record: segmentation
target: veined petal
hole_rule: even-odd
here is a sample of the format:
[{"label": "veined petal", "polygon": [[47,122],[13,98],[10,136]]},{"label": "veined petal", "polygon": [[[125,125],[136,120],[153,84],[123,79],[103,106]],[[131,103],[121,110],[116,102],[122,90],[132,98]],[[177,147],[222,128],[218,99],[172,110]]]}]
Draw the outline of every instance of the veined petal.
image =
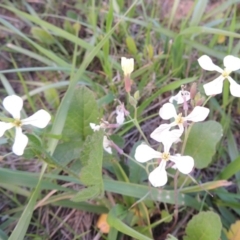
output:
[{"label": "veined petal", "polygon": [[27,146],[28,140],[27,136],[22,133],[22,129],[20,127],[16,127],[16,132],[15,139],[12,149],[13,153],[14,153],[19,156],[21,156],[24,152],[25,147]]},{"label": "veined petal", "polygon": [[169,102],[172,103],[173,103],[175,100],[177,104],[182,104],[184,103],[184,99],[185,97],[185,101],[189,101],[190,99],[190,92],[186,91],[182,91],[181,89],[177,95],[170,97]]},{"label": "veined petal", "polygon": [[3,103],[4,108],[12,115],[14,119],[20,119],[20,112],[23,106],[23,101],[21,97],[14,95],[10,95],[12,96],[6,96],[8,97],[4,98]]},{"label": "veined petal", "polygon": [[51,118],[50,114],[46,111],[42,109],[38,111],[31,116],[27,118],[22,120],[22,125],[27,125],[29,124],[36,127],[41,128],[45,128],[49,122]]},{"label": "veined petal", "polygon": [[146,162],[152,159],[157,158],[161,158],[162,154],[160,152],[156,151],[147,145],[143,143],[144,144],[140,144],[136,149],[135,154],[135,159],[139,162]]},{"label": "veined petal", "polygon": [[125,119],[124,111],[120,110],[117,109],[116,112],[117,116],[116,117],[116,122],[121,125],[122,124],[124,123]]},{"label": "veined petal", "polygon": [[202,55],[204,56],[201,56],[198,60],[199,65],[205,70],[212,71],[216,71],[220,73],[224,72],[223,71],[223,69],[222,69],[213,63],[210,57],[206,55]]},{"label": "veined petal", "polygon": [[171,103],[166,103],[160,108],[159,113],[160,117],[165,120],[167,120],[176,116],[177,116],[177,115],[174,105]]},{"label": "veined petal", "polygon": [[192,170],[194,166],[194,159],[192,157],[188,156],[170,156],[170,160],[174,162],[176,167],[181,173],[186,174],[190,173]]},{"label": "veined petal", "polygon": [[208,96],[222,93],[223,83],[223,82],[225,78],[221,75],[219,77],[212,81],[208,83],[203,85],[204,91],[205,89],[205,94]]},{"label": "veined petal", "polygon": [[164,140],[164,135],[165,131],[169,131],[170,127],[171,129],[171,124],[162,124],[154,130],[150,135],[150,137],[158,142],[162,142],[163,138]]},{"label": "veined petal", "polygon": [[240,59],[231,55],[227,55],[229,56],[224,57],[223,62],[225,67],[227,71],[235,71],[239,69],[240,69]]},{"label": "veined petal", "polygon": [[237,81],[235,81],[229,76],[227,77],[230,83],[230,91],[232,95],[232,96],[239,97],[240,97],[240,85],[235,82]]},{"label": "veined petal", "polygon": [[197,107],[194,107],[193,111],[186,117],[183,119],[190,121],[197,122],[202,121],[206,119],[210,111],[208,108],[199,106],[195,106]]},{"label": "veined petal", "polygon": [[0,122],[0,137],[2,137],[6,130],[8,130],[12,128],[13,127],[15,126],[11,123]]},{"label": "veined petal", "polygon": [[155,187],[157,187],[164,186],[167,182],[167,173],[165,169],[166,163],[166,161],[161,161],[160,165],[149,174],[149,180],[151,184]]},{"label": "veined petal", "polygon": [[112,154],[112,150],[110,146],[111,142],[111,140],[110,142],[106,136],[104,136],[103,139],[103,146],[104,150],[110,154]]}]

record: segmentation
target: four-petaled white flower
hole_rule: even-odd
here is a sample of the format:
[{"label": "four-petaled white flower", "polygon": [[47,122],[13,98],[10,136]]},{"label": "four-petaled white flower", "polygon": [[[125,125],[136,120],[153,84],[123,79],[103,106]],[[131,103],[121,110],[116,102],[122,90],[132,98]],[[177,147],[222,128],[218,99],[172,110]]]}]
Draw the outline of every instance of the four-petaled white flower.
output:
[{"label": "four-petaled white flower", "polygon": [[231,72],[240,69],[240,59],[236,57],[229,55],[225,57],[224,57],[223,61],[225,69],[222,69],[213,63],[210,57],[206,55],[202,55],[198,60],[199,65],[205,70],[212,71],[216,71],[222,74],[214,80],[208,83],[203,85],[206,95],[213,95],[217,94],[222,93],[223,83],[223,81],[227,78],[230,83],[230,91],[232,95],[236,97],[240,97],[240,85],[238,84],[229,76]]},{"label": "four-petaled white flower", "polygon": [[163,142],[166,137],[166,133],[170,130],[171,127],[178,126],[180,130],[175,130],[169,131],[173,134],[167,136],[171,138],[173,143],[174,142],[178,140],[178,139],[182,134],[184,130],[184,126],[183,124],[188,121],[198,122],[201,121],[205,120],[208,115],[210,110],[207,108],[199,106],[196,106],[193,110],[188,116],[184,117],[183,117],[181,113],[179,114],[178,115],[173,104],[169,103],[165,103],[160,109],[159,114],[162,119],[167,120],[174,118],[173,122],[169,124],[162,124],[151,133],[150,137],[159,142]]},{"label": "four-petaled white flower", "polygon": [[12,149],[13,153],[14,153],[19,156],[23,154],[24,150],[27,145],[28,141],[28,139],[26,135],[22,133],[22,126],[25,125],[31,125],[40,128],[45,128],[49,122],[51,118],[50,114],[44,110],[42,109],[36,112],[36,113],[29,117],[25,119],[20,120],[20,112],[23,106],[23,101],[21,97],[14,95],[13,95],[6,97],[3,101],[3,105],[6,110],[11,114],[14,119],[13,122],[8,123],[0,121],[0,137],[2,137],[6,130],[10,129],[14,127],[16,128],[15,138],[14,143]]},{"label": "four-petaled white flower", "polygon": [[134,68],[134,60],[133,58],[129,58],[129,59],[125,57],[121,57],[121,66],[125,76],[131,76],[129,75],[133,72]]},{"label": "four-petaled white flower", "polygon": [[194,166],[194,161],[192,157],[188,156],[182,156],[178,154],[173,156],[174,155],[170,155],[169,151],[171,146],[170,142],[165,142],[163,143],[164,147],[164,151],[163,153],[156,151],[150,147],[148,145],[144,144],[139,145],[136,149],[135,155],[135,159],[139,162],[143,163],[148,161],[152,159],[161,159],[161,161],[158,167],[153,170],[149,175],[149,180],[154,187],[159,187],[165,185],[167,182],[167,173],[165,169],[168,160],[169,161],[170,160],[175,163],[175,167],[182,173],[185,174],[189,174],[192,170]]},{"label": "four-petaled white flower", "polygon": [[174,103],[175,100],[177,104],[183,104],[185,100],[186,102],[190,100],[190,93],[189,91],[181,90],[180,90],[177,95],[170,97],[169,101],[170,103]]}]

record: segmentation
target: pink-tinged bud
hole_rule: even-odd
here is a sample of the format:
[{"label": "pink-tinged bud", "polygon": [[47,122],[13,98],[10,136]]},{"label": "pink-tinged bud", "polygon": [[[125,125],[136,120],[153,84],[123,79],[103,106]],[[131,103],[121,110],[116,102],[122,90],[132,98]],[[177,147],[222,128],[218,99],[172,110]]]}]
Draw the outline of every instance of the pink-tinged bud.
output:
[{"label": "pink-tinged bud", "polygon": [[195,83],[193,83],[190,89],[190,98],[193,99],[195,98],[197,91],[197,84]]},{"label": "pink-tinged bud", "polygon": [[196,106],[202,106],[203,102],[204,104],[205,98],[203,97],[199,99],[198,99],[196,103]]},{"label": "pink-tinged bud", "polygon": [[132,80],[131,80],[129,75],[128,75],[124,77],[125,85],[125,89],[127,93],[130,93],[131,90]]}]

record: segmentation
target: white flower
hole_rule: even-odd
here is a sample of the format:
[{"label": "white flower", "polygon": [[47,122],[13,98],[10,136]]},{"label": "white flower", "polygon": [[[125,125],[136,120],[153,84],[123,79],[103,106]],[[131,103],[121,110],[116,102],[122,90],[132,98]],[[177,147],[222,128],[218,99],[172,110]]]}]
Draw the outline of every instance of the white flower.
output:
[{"label": "white flower", "polygon": [[[177,114],[174,105],[170,103],[165,103],[160,109],[159,114],[162,119],[167,120],[173,118],[175,118],[173,122],[169,124],[162,124],[151,133],[150,137],[159,142],[163,142],[166,137],[172,139],[172,142],[174,142],[178,140],[178,139],[182,134],[184,130],[183,123],[189,121],[197,122],[205,120],[209,113],[209,109],[204,107],[198,106],[196,106],[193,110],[188,116],[182,118],[182,114]],[[170,131],[170,136],[168,132],[169,131],[171,127],[175,127],[173,126],[178,126],[180,130],[174,130]]]},{"label": "white flower", "polygon": [[124,111],[120,108],[117,108],[116,111],[116,116],[117,114],[116,118],[116,122],[121,125],[124,123],[125,119]]},{"label": "white flower", "polygon": [[36,112],[36,113],[29,117],[25,119],[20,120],[20,112],[23,106],[23,100],[19,97],[15,95],[13,95],[6,97],[3,101],[3,105],[6,110],[11,114],[14,119],[14,121],[9,123],[1,122],[0,120],[0,137],[2,137],[6,130],[10,129],[14,127],[16,128],[16,131],[14,143],[12,149],[13,153],[14,153],[19,156],[23,154],[24,150],[27,145],[28,141],[28,139],[26,135],[22,133],[22,126],[25,125],[31,125],[40,128],[45,128],[49,122],[51,118],[50,114],[44,110],[42,109]]},{"label": "white flower", "polygon": [[111,146],[111,140],[110,142],[106,136],[104,136],[103,139],[103,146],[104,150],[110,154],[112,154],[112,150],[110,146]]},{"label": "white flower", "polygon": [[158,167],[153,170],[149,175],[149,180],[154,187],[159,187],[165,185],[167,182],[167,173],[165,169],[167,161],[171,160],[171,161],[175,163],[176,168],[183,174],[187,174],[191,172],[194,166],[194,161],[192,157],[188,156],[174,155],[175,156],[170,155],[169,151],[171,146],[170,142],[165,142],[163,143],[164,147],[164,151],[163,153],[156,151],[150,147],[148,145],[144,144],[139,145],[136,149],[135,155],[135,159],[139,162],[143,163],[148,161],[152,159],[161,159],[161,161]]},{"label": "white flower", "polygon": [[125,57],[121,57],[121,66],[125,76],[131,76],[129,75],[133,72],[134,68],[134,59],[132,58],[128,59]]},{"label": "white flower", "polygon": [[89,124],[91,128],[95,133],[95,131],[99,131],[101,127],[101,126],[94,123],[91,123]]},{"label": "white flower", "polygon": [[184,103],[184,99],[185,97],[185,101],[189,101],[190,99],[190,93],[189,91],[185,91],[181,90],[182,91],[179,91],[177,95],[170,97],[169,102],[172,103],[173,103],[175,100],[177,104],[182,104]]},{"label": "white flower", "polygon": [[229,55],[225,57],[224,57],[223,61],[225,69],[224,70],[219,67],[213,63],[210,57],[206,55],[202,55],[198,60],[199,65],[205,70],[212,71],[216,71],[222,74],[214,80],[208,83],[203,85],[206,95],[213,95],[222,93],[223,83],[223,81],[227,78],[230,83],[230,91],[232,95],[236,97],[240,97],[240,85],[235,82],[229,75],[230,75],[232,71],[237,71],[240,67],[240,59],[236,57]]}]

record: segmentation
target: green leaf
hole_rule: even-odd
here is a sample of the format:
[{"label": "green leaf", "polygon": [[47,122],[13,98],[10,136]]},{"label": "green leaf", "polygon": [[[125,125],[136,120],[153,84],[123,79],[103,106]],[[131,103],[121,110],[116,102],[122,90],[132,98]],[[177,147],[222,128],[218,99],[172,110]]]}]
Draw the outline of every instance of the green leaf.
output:
[{"label": "green leaf", "polygon": [[193,217],[189,222],[186,228],[186,232],[187,236],[184,237],[184,240],[219,240],[221,235],[222,226],[220,218],[216,213],[212,212],[208,211],[210,212],[202,212]]},{"label": "green leaf", "polygon": [[103,195],[104,189],[103,185],[102,172],[103,147],[102,145],[103,141],[103,131],[98,131],[89,136],[88,136],[84,144],[81,154],[80,160],[83,166],[80,172],[80,179],[82,183],[88,187],[88,188],[82,190],[75,196],[71,199],[76,202],[79,201],[86,201],[86,200],[98,197],[99,195]]},{"label": "green leaf", "polygon": [[107,221],[110,226],[127,235],[139,240],[150,240],[152,239],[148,237],[143,235],[127,225],[123,222],[120,220],[126,215],[126,211],[122,206],[118,205],[111,209],[108,215]]},{"label": "green leaf", "polygon": [[94,186],[93,186],[86,188],[82,190],[71,199],[74,202],[81,202],[96,198],[100,194],[101,194],[100,190],[100,186],[96,185]]},{"label": "green leaf", "polygon": [[55,109],[59,106],[60,102],[59,96],[58,94],[58,90],[57,92],[56,88],[51,88],[44,91],[44,93],[45,97],[47,101],[50,105],[51,106]]},{"label": "green leaf", "polygon": [[43,43],[50,45],[54,43],[55,43],[55,39],[53,38],[51,34],[50,34],[46,31],[43,29],[36,27],[32,27],[31,32],[35,38],[36,38]]},{"label": "green leaf", "polygon": [[[82,145],[82,141],[80,140],[76,141],[74,141],[66,142],[62,143],[57,146],[55,152],[54,150],[53,158],[57,161],[62,165],[65,166],[69,163],[74,159],[79,159],[80,154]],[[78,174],[80,170],[81,169],[79,169]]]},{"label": "green leaf", "polygon": [[188,155],[194,158],[196,168],[201,169],[207,167],[211,162],[212,158],[216,151],[216,146],[218,142],[221,138],[223,134],[223,130],[221,125],[218,122],[214,121],[206,121],[208,122],[195,123],[189,130],[190,132],[187,140],[186,147],[184,153],[184,155]]},{"label": "green leaf", "polygon": [[237,157],[234,161],[230,163],[225,167],[224,166],[223,170],[218,177],[218,179],[228,179],[232,177],[232,176],[240,171],[240,156],[238,157]]},{"label": "green leaf", "polygon": [[[149,178],[148,177],[146,170],[138,164],[132,160],[129,160],[129,179],[131,183],[141,183],[145,180]],[[131,151],[130,155],[134,160],[134,155],[135,153],[136,147],[142,143],[142,141],[138,141],[140,142],[135,143]]]},{"label": "green leaf", "polygon": [[80,173],[80,178],[81,182],[87,186],[95,185],[102,182],[102,170],[103,148],[103,131],[97,131],[92,134],[92,135],[88,137],[84,143],[83,150],[82,149],[80,160],[83,166]]},{"label": "green leaf", "polygon": [[71,101],[63,133],[64,136],[81,138],[84,139],[89,135],[91,135],[93,131],[90,127],[89,123],[97,123],[99,118],[100,118],[97,103],[94,96],[93,92],[86,87],[82,86],[76,88],[73,94],[73,97]]}]

